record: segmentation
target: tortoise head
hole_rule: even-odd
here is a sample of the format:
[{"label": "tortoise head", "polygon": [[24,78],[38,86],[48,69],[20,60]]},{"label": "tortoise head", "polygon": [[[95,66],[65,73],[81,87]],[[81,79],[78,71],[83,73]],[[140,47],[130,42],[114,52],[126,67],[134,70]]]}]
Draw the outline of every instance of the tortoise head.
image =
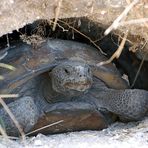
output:
[{"label": "tortoise head", "polygon": [[55,91],[60,93],[68,95],[68,94],[73,95],[74,95],[86,92],[91,86],[92,84],[92,73],[90,68],[89,65],[85,64],[84,62],[76,61],[68,61],[60,64],[53,69],[51,73],[52,86]]}]

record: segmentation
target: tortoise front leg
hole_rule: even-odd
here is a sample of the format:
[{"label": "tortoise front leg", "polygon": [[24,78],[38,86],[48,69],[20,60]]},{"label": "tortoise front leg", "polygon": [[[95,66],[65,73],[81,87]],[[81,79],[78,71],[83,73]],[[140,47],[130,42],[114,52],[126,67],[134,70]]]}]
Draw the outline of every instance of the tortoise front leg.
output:
[{"label": "tortoise front leg", "polygon": [[118,115],[123,119],[127,121],[139,120],[144,116],[145,116],[148,111],[148,91],[136,89],[131,89],[119,90],[109,89],[101,90],[97,88],[95,88],[90,91],[90,95],[94,97],[95,99],[93,100],[98,107],[101,107],[106,109]]},{"label": "tortoise front leg", "polygon": [[[8,106],[11,111],[20,125],[24,131],[25,132],[26,132],[30,131],[33,127],[34,125],[37,121],[39,117],[39,111],[37,107],[34,102],[33,98],[29,97],[26,97],[28,96],[17,99],[17,100],[12,102],[8,104]],[[18,130],[8,114],[7,113],[2,107],[0,110],[0,116],[5,127],[6,133],[11,136],[16,136],[20,135],[20,134]]]}]

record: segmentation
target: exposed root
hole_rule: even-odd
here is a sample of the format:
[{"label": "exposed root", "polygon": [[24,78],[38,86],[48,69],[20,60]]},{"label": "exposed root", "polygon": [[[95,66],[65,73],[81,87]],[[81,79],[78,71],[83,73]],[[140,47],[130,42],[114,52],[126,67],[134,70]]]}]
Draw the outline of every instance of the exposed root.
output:
[{"label": "exposed root", "polygon": [[7,47],[9,48],[10,47],[10,43],[8,34],[6,35],[7,41]]},{"label": "exposed root", "polygon": [[76,29],[72,26],[65,22],[61,20],[57,20],[60,22],[66,25],[70,28],[84,37],[90,41],[96,48],[100,50],[100,52],[104,55],[106,55],[105,51],[104,53],[103,50],[95,43],[96,41],[95,42],[89,37],[78,30]]},{"label": "exposed root", "polygon": [[[143,64],[146,56],[147,56],[148,52],[147,51],[143,58],[141,62],[137,72],[135,76],[134,81],[133,81],[131,86],[130,87],[132,88],[134,86],[139,74]],[[148,41],[147,40],[142,48],[144,48],[146,45]]]},{"label": "exposed root", "polygon": [[21,40],[29,45],[32,45],[33,47],[34,48],[41,44],[41,43],[45,41],[45,39],[41,36],[34,34],[30,36],[28,36],[24,34],[25,35],[22,35],[20,36]]}]

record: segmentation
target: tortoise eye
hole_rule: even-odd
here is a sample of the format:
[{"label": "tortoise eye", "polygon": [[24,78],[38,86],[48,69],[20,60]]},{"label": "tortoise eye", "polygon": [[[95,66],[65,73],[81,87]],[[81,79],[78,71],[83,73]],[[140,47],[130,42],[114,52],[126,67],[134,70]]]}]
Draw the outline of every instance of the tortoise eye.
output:
[{"label": "tortoise eye", "polygon": [[66,68],[64,69],[65,73],[69,75],[70,73]]}]

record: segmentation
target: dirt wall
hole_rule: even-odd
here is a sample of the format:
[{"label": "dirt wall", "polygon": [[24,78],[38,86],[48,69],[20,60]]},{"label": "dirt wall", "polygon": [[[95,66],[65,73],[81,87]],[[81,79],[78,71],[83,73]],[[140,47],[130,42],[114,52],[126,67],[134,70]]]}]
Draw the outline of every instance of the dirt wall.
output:
[{"label": "dirt wall", "polygon": [[[98,22],[103,24],[105,26],[109,26],[114,20],[114,19],[118,17],[129,4],[130,6],[130,0],[75,0],[42,0],[43,1],[35,0],[1,0],[0,3],[0,36],[7,33],[12,32],[12,30],[18,29],[22,27],[26,24],[31,23],[35,20],[40,19],[50,19],[55,17],[62,18],[64,18],[86,16],[91,19]],[[135,0],[135,2],[137,1],[138,2],[135,7],[131,9],[127,16],[126,20],[138,19],[143,18],[148,18],[148,1],[146,0]],[[143,35],[146,39],[146,37],[144,29],[148,30],[147,26],[145,24],[141,23],[141,24],[124,25],[118,29],[124,30],[130,27],[130,31],[134,34],[139,34],[143,33]]]}]

